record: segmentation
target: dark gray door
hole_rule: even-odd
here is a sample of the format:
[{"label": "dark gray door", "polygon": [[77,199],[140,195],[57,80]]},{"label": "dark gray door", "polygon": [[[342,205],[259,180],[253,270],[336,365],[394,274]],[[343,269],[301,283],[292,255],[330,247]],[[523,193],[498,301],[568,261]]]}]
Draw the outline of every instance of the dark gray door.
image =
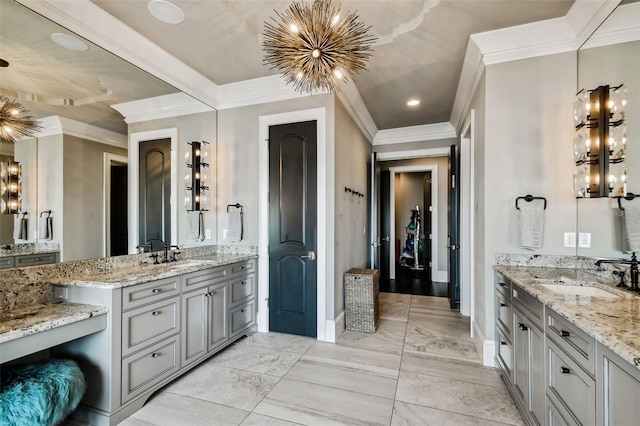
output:
[{"label": "dark gray door", "polygon": [[[391,175],[389,170],[383,170],[380,175],[380,209],[379,213],[380,221],[380,235],[379,239],[380,247],[380,253],[379,276],[381,280],[390,280],[390,250],[391,250],[389,237],[391,233],[390,202],[390,177]],[[396,259],[400,254],[401,253],[396,253]]]},{"label": "dark gray door", "polygon": [[448,296],[450,300],[450,307],[453,309],[459,308],[460,302],[460,277],[459,270],[460,266],[459,235],[459,224],[460,220],[459,207],[460,200],[459,177],[459,159],[456,145],[451,145],[449,158],[448,199],[448,241],[449,273]]},{"label": "dark gray door", "polygon": [[[143,244],[152,239],[168,242],[171,236],[170,203],[171,187],[170,183],[171,173],[171,158],[170,154],[171,146],[171,139],[161,139],[157,140],[144,141],[139,144],[139,244]],[[155,246],[153,250],[160,250]]]},{"label": "dark gray door", "polygon": [[123,255],[128,254],[128,195],[127,191],[128,185],[128,169],[127,165],[117,164],[112,164],[110,176],[111,177],[110,186],[110,240],[110,256]]},{"label": "dark gray door", "polygon": [[422,224],[424,237],[423,250],[423,257],[421,260],[425,272],[424,279],[431,280],[432,243],[431,245],[432,237],[432,222],[431,224],[432,216],[432,176],[430,171],[424,174],[423,193],[423,209],[421,213],[422,217]]},{"label": "dark gray door", "polygon": [[317,237],[317,203],[316,198],[317,176],[316,154],[317,150],[316,121],[305,122],[273,126],[269,127],[269,327],[271,331],[315,337],[317,333],[317,270],[315,257]]}]

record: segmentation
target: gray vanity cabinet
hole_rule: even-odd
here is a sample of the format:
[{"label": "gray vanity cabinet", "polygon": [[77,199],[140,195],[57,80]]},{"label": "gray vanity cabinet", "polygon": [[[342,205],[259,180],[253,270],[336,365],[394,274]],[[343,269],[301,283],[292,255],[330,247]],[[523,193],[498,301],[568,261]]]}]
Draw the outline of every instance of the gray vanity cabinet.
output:
[{"label": "gray vanity cabinet", "polygon": [[59,252],[48,252],[44,253],[23,255],[5,256],[0,257],[0,269],[5,269],[17,267],[24,267],[42,265],[56,263],[59,261]]},{"label": "gray vanity cabinet", "polygon": [[597,377],[596,398],[597,418],[596,425],[601,426],[634,425],[640,423],[640,405],[637,400],[640,395],[640,369],[623,359],[601,344],[597,344]]},{"label": "gray vanity cabinet", "polygon": [[510,384],[513,378],[513,347],[511,331],[513,322],[512,315],[511,292],[511,282],[505,279],[501,274],[496,274],[496,292],[495,307],[496,329],[496,338],[497,340],[495,361],[505,381]]}]

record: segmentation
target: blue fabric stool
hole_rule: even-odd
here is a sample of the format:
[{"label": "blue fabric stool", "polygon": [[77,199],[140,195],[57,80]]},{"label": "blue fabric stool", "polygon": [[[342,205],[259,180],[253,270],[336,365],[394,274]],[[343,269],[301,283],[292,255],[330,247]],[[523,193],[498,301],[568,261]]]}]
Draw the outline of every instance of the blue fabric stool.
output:
[{"label": "blue fabric stool", "polygon": [[78,405],[86,389],[84,377],[76,362],[69,360],[60,360],[55,359],[44,362],[4,367],[0,366],[0,426],[54,426],[71,413]]}]

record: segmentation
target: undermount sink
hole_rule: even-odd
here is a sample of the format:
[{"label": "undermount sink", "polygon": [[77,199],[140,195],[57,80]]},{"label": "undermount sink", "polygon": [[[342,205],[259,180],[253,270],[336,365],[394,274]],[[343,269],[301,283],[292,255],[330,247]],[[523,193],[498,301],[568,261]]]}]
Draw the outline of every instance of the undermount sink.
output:
[{"label": "undermount sink", "polygon": [[559,294],[566,295],[570,295],[588,297],[593,297],[611,299],[619,298],[622,295],[615,294],[597,287],[591,286],[561,285],[563,284],[546,284],[545,288]]},{"label": "undermount sink", "polygon": [[173,269],[181,269],[200,266],[210,264],[211,262],[212,261],[202,260],[197,260],[191,259],[189,260],[179,261],[175,263],[165,264],[166,267]]}]

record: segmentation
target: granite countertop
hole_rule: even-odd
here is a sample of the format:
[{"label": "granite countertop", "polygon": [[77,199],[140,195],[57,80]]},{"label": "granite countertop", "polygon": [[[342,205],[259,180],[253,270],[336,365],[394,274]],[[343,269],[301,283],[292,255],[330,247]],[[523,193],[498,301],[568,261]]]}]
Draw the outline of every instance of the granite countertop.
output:
[{"label": "granite countertop", "polygon": [[72,270],[64,276],[48,278],[48,283],[59,285],[92,287],[101,288],[123,288],[156,280],[181,275],[186,273],[209,269],[234,263],[257,258],[257,254],[218,253],[184,259],[174,262],[155,264],[149,263],[136,266],[117,268],[106,271],[87,272],[83,271],[75,274]]},{"label": "granite countertop", "polygon": [[5,257],[23,256],[27,255],[31,255],[51,253],[57,253],[60,251],[57,249],[47,249],[40,248],[36,249],[32,249],[17,251],[0,251],[0,258]]},{"label": "granite countertop", "polygon": [[97,316],[106,314],[109,310],[105,307],[56,301],[52,302],[31,305],[0,314],[0,344],[48,330],[70,324]]},{"label": "granite countertop", "polygon": [[[535,297],[556,312],[636,367],[640,368],[640,296],[627,290],[616,288],[616,282],[603,279],[587,272],[577,269],[512,266],[494,266],[494,269]],[[566,285],[594,286],[622,296],[614,297],[580,296],[556,293],[544,285],[555,283]]]}]

